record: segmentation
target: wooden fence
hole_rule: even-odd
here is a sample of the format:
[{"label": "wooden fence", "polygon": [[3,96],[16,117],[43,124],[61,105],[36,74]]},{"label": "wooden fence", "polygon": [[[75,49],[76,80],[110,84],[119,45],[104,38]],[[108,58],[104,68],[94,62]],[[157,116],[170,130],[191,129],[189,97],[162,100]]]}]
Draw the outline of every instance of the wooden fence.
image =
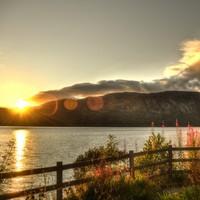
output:
[{"label": "wooden fence", "polygon": [[[85,161],[77,163],[65,164],[64,166],[62,162],[57,162],[56,166],[26,170],[21,171],[9,172],[0,173],[0,180],[8,179],[25,176],[40,174],[52,172],[56,172],[56,184],[42,187],[38,187],[33,189],[29,189],[22,191],[14,192],[12,193],[0,194],[0,200],[4,200],[14,198],[26,196],[28,194],[37,194],[43,191],[47,192],[51,191],[56,190],[56,194],[57,200],[62,200],[63,196],[63,188],[70,187],[68,186],[73,186],[85,183],[90,181],[90,178],[68,181],[63,183],[63,171],[66,170],[73,169],[95,165],[101,164],[102,162],[106,163],[110,163],[118,161],[129,160],[129,172],[132,177],[136,176],[134,171],[155,166],[166,164],[168,165],[168,176],[171,177],[173,172],[173,163],[178,162],[183,162],[200,161],[200,159],[184,158],[179,159],[173,158],[173,152],[182,151],[196,151],[200,150],[200,147],[172,147],[170,144],[169,147],[164,149],[157,150],[151,151],[146,151],[138,152],[134,153],[133,151],[129,151],[129,153],[118,157],[109,157],[104,159],[100,159]],[[144,165],[136,166],[134,162],[136,157],[155,154],[163,153],[167,153],[167,159],[151,163],[146,164]]]}]

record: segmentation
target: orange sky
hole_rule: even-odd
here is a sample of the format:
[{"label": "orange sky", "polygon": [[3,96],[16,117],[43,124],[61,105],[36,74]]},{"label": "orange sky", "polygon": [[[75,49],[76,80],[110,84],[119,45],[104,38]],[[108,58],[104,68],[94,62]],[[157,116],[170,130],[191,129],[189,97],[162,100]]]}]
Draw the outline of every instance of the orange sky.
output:
[{"label": "orange sky", "polygon": [[9,83],[1,84],[0,87],[1,94],[0,103],[0,107],[15,107],[17,100],[21,99],[25,99],[28,98],[33,95],[37,92],[37,89],[30,85],[21,83],[15,82],[10,81]]}]

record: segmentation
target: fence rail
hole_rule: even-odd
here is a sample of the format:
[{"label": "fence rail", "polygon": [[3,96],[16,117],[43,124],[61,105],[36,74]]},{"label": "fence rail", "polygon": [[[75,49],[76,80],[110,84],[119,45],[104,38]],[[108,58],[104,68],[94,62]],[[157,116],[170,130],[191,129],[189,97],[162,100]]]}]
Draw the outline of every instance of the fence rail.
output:
[{"label": "fence rail", "polygon": [[[9,172],[0,173],[0,180],[9,179],[23,176],[27,176],[40,174],[52,172],[56,172],[56,184],[43,187],[38,187],[33,189],[29,189],[17,192],[2,194],[0,194],[0,200],[15,198],[25,196],[28,194],[32,193],[36,194],[42,191],[48,192],[51,191],[56,190],[57,200],[61,200],[63,197],[63,188],[64,188],[81,184],[88,182],[92,179],[88,178],[63,182],[63,171],[66,170],[92,166],[94,165],[98,165],[102,163],[110,163],[124,160],[129,159],[129,172],[132,177],[136,176],[135,175],[135,171],[150,167],[157,166],[165,164],[168,164],[168,174],[171,178],[173,171],[173,163],[180,162],[185,162],[200,161],[200,159],[189,158],[177,159],[173,159],[173,152],[182,151],[199,151],[200,147],[172,147],[170,144],[168,148],[150,151],[146,151],[138,152],[134,153],[133,151],[129,151],[129,153],[118,157],[110,157],[103,159],[97,159],[91,160],[75,163],[65,164],[64,166],[62,162],[57,162],[56,166],[26,170],[21,171]],[[167,159],[139,166],[135,166],[135,158],[147,155],[159,154],[160,153],[168,153]]]}]

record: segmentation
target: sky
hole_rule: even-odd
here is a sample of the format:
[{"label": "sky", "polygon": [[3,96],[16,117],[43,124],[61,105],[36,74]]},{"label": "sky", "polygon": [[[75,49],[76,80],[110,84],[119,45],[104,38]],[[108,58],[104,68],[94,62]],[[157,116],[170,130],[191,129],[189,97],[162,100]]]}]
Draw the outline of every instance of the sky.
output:
[{"label": "sky", "polygon": [[200,4],[199,0],[117,0],[28,0],[0,0],[0,95],[0,107],[13,106],[18,99],[25,99],[31,97],[36,100],[47,99],[52,95],[58,97],[66,97],[96,95],[112,92],[125,91],[150,92],[165,90],[192,90],[199,91],[200,69],[200,14],[199,10]]}]

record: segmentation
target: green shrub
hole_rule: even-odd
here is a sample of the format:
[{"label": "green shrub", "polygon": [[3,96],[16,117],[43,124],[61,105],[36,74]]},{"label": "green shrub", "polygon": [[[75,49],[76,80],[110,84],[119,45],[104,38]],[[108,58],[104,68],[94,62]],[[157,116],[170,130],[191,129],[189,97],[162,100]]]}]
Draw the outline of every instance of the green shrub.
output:
[{"label": "green shrub", "polygon": [[[143,151],[149,151],[163,149],[168,148],[169,144],[169,142],[166,142],[166,139],[158,133],[159,134],[152,133],[151,137],[150,135],[149,137],[144,144]],[[158,162],[163,160],[168,159],[168,152],[166,151],[167,152],[163,152],[155,154],[146,154],[145,156],[137,158],[136,161],[137,165],[146,165],[152,163]],[[166,166],[157,166],[153,167],[149,167],[142,170],[141,169],[142,174],[146,174],[147,176],[152,175],[156,173],[159,173],[166,172]]]},{"label": "green shrub", "polygon": [[[92,182],[80,186],[76,186],[65,190],[67,195],[66,200],[200,200],[200,187],[196,186],[186,188],[181,191],[182,192],[160,193],[162,187],[164,189],[168,188],[173,191],[177,186],[180,187],[185,186],[191,183],[191,180],[189,180],[188,175],[184,170],[185,168],[185,164],[173,166],[180,171],[174,171],[171,178],[167,176],[159,176],[153,179],[153,184],[151,181],[142,179],[138,180],[133,180],[129,175],[123,176],[120,170],[117,176],[113,176],[113,167],[102,162],[100,165],[78,169],[74,171],[74,176],[76,179],[88,177],[94,177]],[[124,154],[125,152],[119,150],[117,141],[113,136],[109,136],[106,144],[97,148],[96,147],[89,150],[77,158],[76,162],[79,162],[83,161],[109,157],[117,157]],[[143,151],[149,151],[168,148],[169,144],[164,137],[159,134],[152,134],[147,140],[144,145]],[[168,151],[155,154],[146,154],[146,155],[135,159],[136,166],[140,165],[144,165],[157,162],[168,159]],[[135,172],[141,177],[149,179],[151,175],[168,172],[168,165],[162,165],[142,169],[140,172]],[[114,165],[118,166],[118,161]],[[194,168],[190,166],[191,171]],[[93,174],[89,173],[87,172],[93,172]],[[195,168],[198,168],[195,164]]]},{"label": "green shrub", "polygon": [[178,170],[180,171],[174,171],[172,175],[172,179],[170,181],[172,185],[171,186],[175,187],[179,187],[184,186],[188,184],[189,184],[190,181],[188,177],[188,173],[187,173],[184,171]]},{"label": "green shrub", "polygon": [[[96,147],[90,149],[83,154],[79,155],[76,160],[75,163],[83,161],[99,159],[103,159],[109,157],[117,157],[124,154],[125,152],[119,150],[118,146],[118,142],[117,142],[115,137],[111,135],[109,135],[106,143],[104,146]],[[90,174],[90,171],[95,169],[95,166],[91,167],[84,167],[79,169],[75,169],[74,172],[74,177],[77,179],[84,178]],[[105,163],[102,162],[98,167],[100,166],[104,166]]]},{"label": "green shrub", "polygon": [[175,194],[165,193],[161,195],[159,199],[160,200],[182,200],[179,194]]},{"label": "green shrub", "polygon": [[186,188],[183,192],[182,195],[181,194],[183,200],[200,200],[200,186],[194,186]]},{"label": "green shrub", "polygon": [[124,177],[119,177],[121,178],[117,180],[115,179],[104,179],[106,180],[96,179],[87,185],[85,189],[79,187],[79,188],[75,193],[72,189],[70,193],[68,191],[68,196],[65,200],[154,200],[158,198],[158,191],[155,185],[152,183],[148,181],[142,180],[138,180],[134,181],[133,179],[128,179]]},{"label": "green shrub", "polygon": [[179,192],[170,194],[171,193],[166,193],[160,196],[160,200],[200,200],[200,186],[190,186],[192,187],[188,187]]}]

